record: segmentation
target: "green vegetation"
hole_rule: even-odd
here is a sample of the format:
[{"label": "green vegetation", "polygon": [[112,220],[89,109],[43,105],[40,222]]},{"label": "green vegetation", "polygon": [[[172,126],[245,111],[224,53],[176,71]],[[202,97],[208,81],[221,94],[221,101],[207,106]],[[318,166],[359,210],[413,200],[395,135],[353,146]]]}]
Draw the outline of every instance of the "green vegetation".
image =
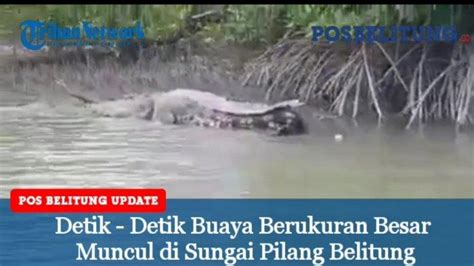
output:
[{"label": "green vegetation", "polygon": [[[52,20],[64,26],[79,25],[84,19],[98,26],[121,27],[132,26],[139,20],[142,24],[147,38],[165,43],[172,43],[179,39],[193,36],[206,42],[223,41],[269,48],[262,55],[245,63],[242,85],[255,85],[265,90],[267,100],[299,98],[309,103],[325,102],[329,105],[328,109],[338,115],[349,115],[355,118],[360,114],[375,110],[380,122],[393,113],[404,115],[407,119],[407,129],[414,123],[422,124],[427,121],[450,120],[462,125],[474,121],[470,113],[473,83],[473,58],[470,46],[458,44],[447,46],[442,43],[367,45],[327,45],[323,42],[313,46],[309,40],[312,26],[375,25],[455,25],[460,33],[474,33],[474,7],[470,5],[252,5],[65,5],[20,6],[9,5],[0,9],[0,37],[18,41],[19,24],[25,19]],[[300,38],[281,38],[290,35]]]},{"label": "green vegetation", "polygon": [[[473,32],[473,25],[468,20],[472,17],[474,9],[470,6],[432,5],[217,5],[213,6],[201,5],[196,6],[188,5],[63,5],[31,5],[27,6],[5,5],[1,8],[0,29],[0,36],[7,37],[17,31],[19,23],[26,19],[54,20],[63,25],[77,25],[83,20],[89,20],[98,25],[113,26],[129,26],[140,20],[143,24],[146,36],[151,39],[166,39],[198,33],[209,40],[223,39],[229,41],[244,43],[273,44],[288,31],[303,32],[310,36],[311,25],[387,25],[400,23],[407,24],[450,24],[454,23],[466,31]],[[219,17],[216,21],[208,18]],[[191,19],[197,15],[200,19]]]}]

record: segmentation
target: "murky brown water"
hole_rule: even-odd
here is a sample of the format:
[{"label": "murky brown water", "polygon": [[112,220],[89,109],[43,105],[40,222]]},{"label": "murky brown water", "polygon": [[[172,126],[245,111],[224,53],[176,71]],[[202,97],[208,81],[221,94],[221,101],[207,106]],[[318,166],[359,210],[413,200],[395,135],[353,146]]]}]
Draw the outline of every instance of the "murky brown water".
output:
[{"label": "murky brown water", "polygon": [[253,132],[210,129],[164,125],[158,123],[129,119],[103,118],[95,117],[85,110],[64,105],[53,108],[43,103],[34,103],[19,107],[14,106],[24,100],[3,91],[0,98],[0,197],[7,197],[12,187],[166,187],[170,197],[247,197],[348,198],[457,198],[474,197],[474,144],[472,135],[465,135],[454,138],[443,129],[425,133],[437,137],[424,137],[418,134],[400,131],[396,133],[374,127],[363,128],[346,133],[343,142],[336,142],[333,135],[318,135],[317,131],[309,135],[277,138]]}]

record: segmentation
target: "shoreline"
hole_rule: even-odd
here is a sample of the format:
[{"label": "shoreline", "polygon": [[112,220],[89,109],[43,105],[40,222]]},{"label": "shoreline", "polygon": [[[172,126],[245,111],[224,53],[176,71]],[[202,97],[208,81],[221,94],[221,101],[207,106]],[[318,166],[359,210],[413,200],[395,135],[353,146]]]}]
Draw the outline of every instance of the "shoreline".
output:
[{"label": "shoreline", "polygon": [[[65,72],[69,72],[100,79],[108,79],[101,76],[97,77],[97,72],[81,74],[76,71],[92,72],[90,68],[97,69],[101,72],[107,72],[106,68],[112,68],[116,74],[108,74],[109,78],[115,79],[118,75],[117,81],[112,80],[112,83],[124,83],[125,88],[118,90],[127,92],[154,91],[163,91],[170,90],[174,87],[192,87],[199,90],[207,91],[233,99],[248,101],[273,102],[300,97],[296,94],[291,94],[284,97],[277,97],[273,100],[269,98],[268,89],[278,85],[276,83],[268,85],[257,82],[249,82],[249,68],[255,68],[255,63],[271,54],[275,48],[270,47],[263,53],[242,45],[208,44],[196,38],[181,39],[169,45],[155,46],[150,45],[138,48],[128,47],[114,49],[87,47],[82,48],[64,49],[57,51],[46,49],[39,53],[25,51],[24,49],[17,49],[12,45],[0,45],[0,58],[6,61],[4,65],[4,73],[15,72],[20,76],[23,69],[43,71],[46,75],[60,76],[58,67],[65,67]],[[361,104],[346,103],[340,104],[335,111],[335,101],[340,100],[340,96],[336,98],[318,93],[316,98],[309,98],[303,99],[311,109],[312,116],[319,120],[347,118],[355,118],[356,111],[352,112],[351,108],[357,108],[357,114],[361,120],[374,119],[380,123],[393,123],[390,121],[403,121],[411,123],[413,118],[390,110],[390,105],[397,104],[393,99],[384,100],[379,95],[378,109],[371,99],[360,99]],[[473,105],[469,103],[466,118],[464,125],[454,124],[455,130],[474,129],[472,122],[474,111]],[[421,126],[453,124],[449,119],[436,119],[440,121],[425,121]],[[379,108],[383,108],[384,117],[380,117]],[[45,70],[43,65],[49,65],[53,70]],[[354,97],[352,93],[342,92],[348,97]],[[258,58],[249,54],[251,50],[253,54],[261,54]],[[121,92],[116,92],[113,97],[120,97]],[[197,83],[192,80],[196,77],[200,79]],[[90,84],[102,81],[90,80]],[[404,90],[400,86],[397,90]],[[144,75],[142,70],[147,70]],[[94,88],[89,85],[90,90]]]}]

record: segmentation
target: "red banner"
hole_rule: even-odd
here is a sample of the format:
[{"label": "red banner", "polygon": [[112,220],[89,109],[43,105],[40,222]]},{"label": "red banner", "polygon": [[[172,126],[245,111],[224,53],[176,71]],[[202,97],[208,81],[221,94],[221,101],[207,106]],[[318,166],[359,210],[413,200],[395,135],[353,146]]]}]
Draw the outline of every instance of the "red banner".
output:
[{"label": "red banner", "polygon": [[157,213],[166,211],[166,191],[163,189],[13,189],[10,194],[10,206],[12,211],[16,213]]}]

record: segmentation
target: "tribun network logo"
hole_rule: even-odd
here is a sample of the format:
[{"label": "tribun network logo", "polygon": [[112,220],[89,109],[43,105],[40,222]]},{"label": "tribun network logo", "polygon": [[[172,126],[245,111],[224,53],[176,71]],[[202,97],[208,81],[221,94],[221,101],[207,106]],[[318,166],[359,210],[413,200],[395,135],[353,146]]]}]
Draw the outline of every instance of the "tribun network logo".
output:
[{"label": "tribun network logo", "polygon": [[469,34],[462,34],[460,35],[454,26],[405,26],[397,25],[395,26],[344,26],[340,27],[334,26],[329,26],[325,27],[321,26],[313,26],[312,29],[313,36],[312,38],[313,42],[317,42],[324,38],[326,40],[330,42],[343,41],[348,43],[352,42],[359,43],[376,43],[374,42],[384,43],[411,42],[409,41],[420,42],[460,42],[464,44],[470,44],[473,37]]},{"label": "tribun network logo", "polygon": [[63,27],[52,21],[48,22],[30,20],[20,23],[21,31],[21,42],[26,49],[33,51],[38,51],[45,46],[59,47],[97,45],[113,47],[118,46],[130,45],[132,40],[143,40],[145,36],[141,23],[137,21],[135,26],[114,28],[110,27],[98,27],[87,21],[83,21],[81,26],[69,27]]}]

